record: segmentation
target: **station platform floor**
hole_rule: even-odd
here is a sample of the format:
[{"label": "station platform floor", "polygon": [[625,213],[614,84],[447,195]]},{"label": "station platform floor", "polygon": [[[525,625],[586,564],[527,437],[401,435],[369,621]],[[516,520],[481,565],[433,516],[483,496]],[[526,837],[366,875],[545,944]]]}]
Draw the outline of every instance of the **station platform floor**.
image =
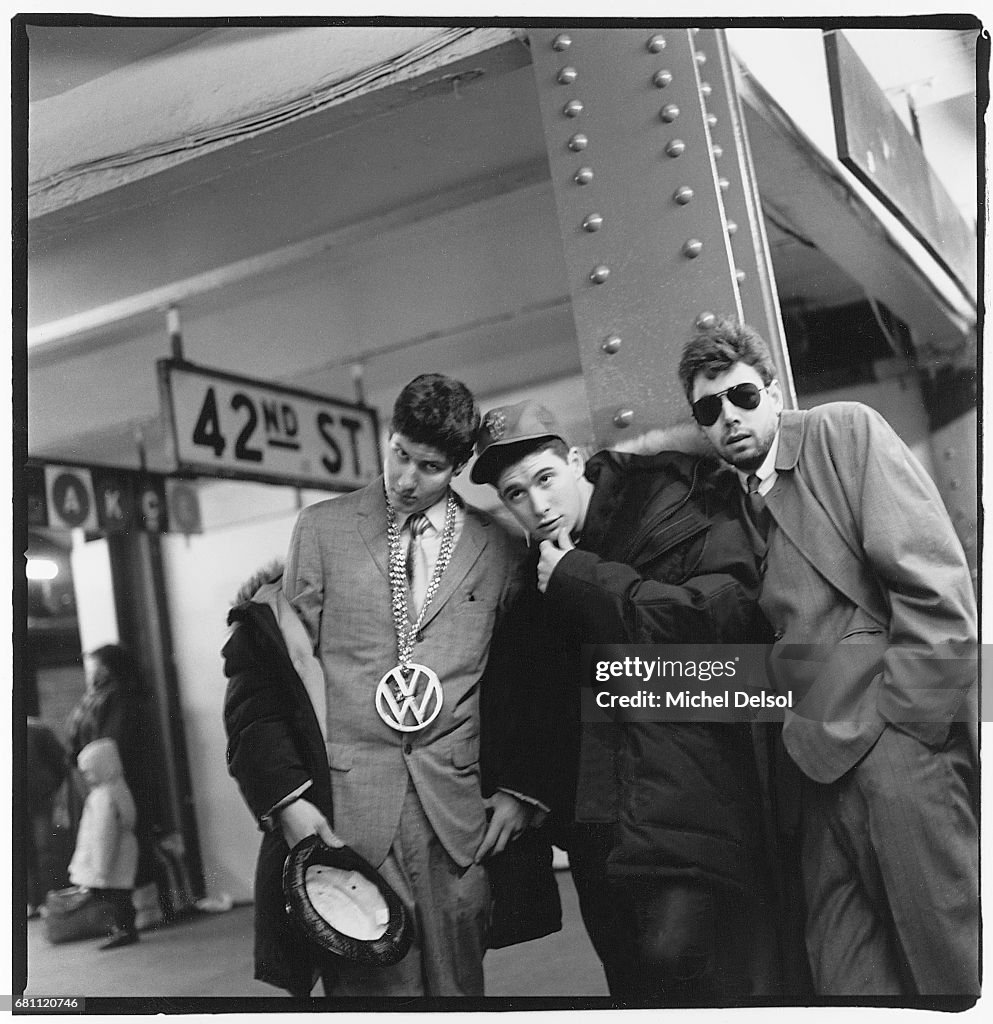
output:
[{"label": "station platform floor", "polygon": [[[252,979],[252,906],[240,905],[221,913],[198,913],[169,924],[142,931],[138,944],[111,951],[100,951],[101,938],[52,945],[45,936],[43,921],[36,917],[27,922],[27,984],[25,997],[82,996],[89,1000],[88,1012],[109,997],[108,1010],[165,1012],[238,1009],[243,1012],[289,1009],[292,1001],[282,991]],[[539,940],[488,952],[484,965],[488,997],[566,997],[573,1000],[608,996],[603,971],[583,928],[569,871],[556,872],[563,906],[563,930]],[[134,1006],[114,1006],[117,1000],[139,1000]]]}]

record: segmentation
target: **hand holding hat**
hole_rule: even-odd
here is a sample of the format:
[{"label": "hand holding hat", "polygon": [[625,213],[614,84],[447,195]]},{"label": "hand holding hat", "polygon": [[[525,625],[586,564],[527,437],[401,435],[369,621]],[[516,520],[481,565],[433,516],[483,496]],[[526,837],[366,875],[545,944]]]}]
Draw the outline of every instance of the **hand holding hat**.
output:
[{"label": "hand holding hat", "polygon": [[340,847],[345,844],[333,831],[325,815],[313,804],[301,796],[276,812],[278,822],[284,839],[288,847],[292,848],[309,835],[317,835],[331,847]]}]

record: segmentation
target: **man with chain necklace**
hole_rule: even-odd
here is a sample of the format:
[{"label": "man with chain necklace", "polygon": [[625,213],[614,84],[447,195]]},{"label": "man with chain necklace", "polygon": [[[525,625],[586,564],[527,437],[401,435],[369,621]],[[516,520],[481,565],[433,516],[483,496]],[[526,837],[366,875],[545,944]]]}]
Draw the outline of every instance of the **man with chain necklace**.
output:
[{"label": "man with chain necklace", "polygon": [[[271,814],[289,848],[311,833],[334,845],[344,841],[374,866],[407,904],[416,928],[412,950],[397,966],[372,968],[343,961],[338,967],[335,996],[481,995],[491,893],[484,861],[520,836],[543,801],[544,772],[528,735],[534,718],[516,683],[481,682],[493,640],[507,631],[517,596],[525,589],[521,569],[525,550],[490,516],[462,502],[448,485],[470,458],[479,423],[477,403],[464,384],[439,374],[423,374],[407,384],[395,402],[383,476],[361,490],[302,509],[293,531],[282,587],[306,627],[324,671],[333,820],[308,799],[309,779],[289,789]],[[506,705],[487,718],[482,769],[480,755],[481,690],[487,710],[501,700]],[[499,735],[488,724],[498,717],[502,723]],[[286,772],[287,787],[297,778]]]}]

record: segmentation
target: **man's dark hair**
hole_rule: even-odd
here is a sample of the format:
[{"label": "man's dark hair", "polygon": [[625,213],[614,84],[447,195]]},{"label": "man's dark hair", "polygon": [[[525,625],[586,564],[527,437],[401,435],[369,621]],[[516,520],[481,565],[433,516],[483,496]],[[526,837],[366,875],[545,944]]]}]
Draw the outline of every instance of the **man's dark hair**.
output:
[{"label": "man's dark hair", "polygon": [[463,383],[441,374],[428,373],[417,376],[405,386],[395,401],[391,425],[392,431],[403,435],[413,442],[434,447],[445,453],[456,467],[464,465],[471,455],[480,423],[480,411],[472,393]]},{"label": "man's dark hair", "polygon": [[678,375],[688,400],[692,402],[693,387],[696,377],[701,373],[708,379],[712,379],[741,362],[753,367],[762,379],[764,385],[768,385],[776,376],[776,368],[767,344],[754,329],[731,318],[720,318],[714,326],[701,330],[685,345],[678,369]]},{"label": "man's dark hair", "polygon": [[552,437],[543,439],[527,440],[517,443],[509,443],[501,447],[500,451],[494,454],[494,459],[490,476],[494,486],[498,488],[500,476],[511,466],[525,457],[546,451],[550,451],[564,461],[567,461],[570,447],[564,440],[558,437]]}]

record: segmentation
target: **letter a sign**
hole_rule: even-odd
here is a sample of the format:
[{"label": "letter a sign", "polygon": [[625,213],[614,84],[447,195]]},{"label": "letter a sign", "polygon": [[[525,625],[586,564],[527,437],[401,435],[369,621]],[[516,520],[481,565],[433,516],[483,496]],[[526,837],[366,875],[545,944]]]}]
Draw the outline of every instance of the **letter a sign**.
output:
[{"label": "letter a sign", "polygon": [[97,530],[96,504],[90,471],[73,467],[45,466],[45,475],[49,525],[55,528]]}]

